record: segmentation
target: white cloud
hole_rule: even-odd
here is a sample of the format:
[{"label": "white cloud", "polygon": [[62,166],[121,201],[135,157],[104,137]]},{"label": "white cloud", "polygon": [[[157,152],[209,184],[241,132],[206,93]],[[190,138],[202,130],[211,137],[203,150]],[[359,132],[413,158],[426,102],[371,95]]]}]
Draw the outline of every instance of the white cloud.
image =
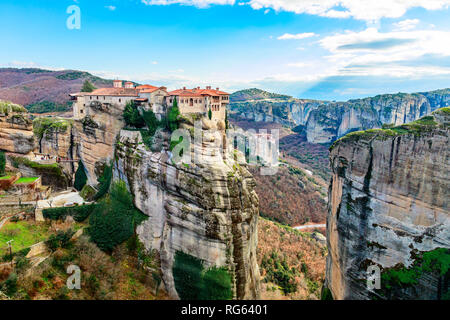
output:
[{"label": "white cloud", "polygon": [[315,33],[306,33],[292,34],[286,33],[276,39],[281,40],[291,40],[295,39],[297,40],[312,37],[316,35]]},{"label": "white cloud", "polygon": [[286,11],[300,14],[304,13],[314,15],[337,18],[345,18],[352,17],[359,20],[377,20],[381,18],[398,18],[404,15],[409,8],[420,7],[429,10],[436,10],[446,8],[450,5],[450,0],[250,0],[249,3],[251,7],[257,10],[265,8],[271,8],[277,11]]},{"label": "white cloud", "polygon": [[151,64],[156,65],[159,63],[156,61],[152,61]]},{"label": "white cloud", "polygon": [[115,11],[116,9],[116,7],[111,5],[107,6],[104,7],[111,11]]},{"label": "white cloud", "polygon": [[177,4],[193,6],[200,8],[206,8],[213,4],[216,5],[233,5],[235,4],[235,0],[142,0],[142,4],[143,3],[147,5],[168,5]]},{"label": "white cloud", "polygon": [[307,64],[302,62],[299,62],[295,63],[288,63],[287,65],[288,67],[303,68],[307,66]]},{"label": "white cloud", "polygon": [[448,74],[450,69],[436,65],[422,65],[417,61],[424,56],[445,57],[450,57],[450,43],[442,40],[450,38],[450,32],[431,30],[380,32],[374,28],[369,28],[360,32],[347,31],[347,32],[326,37],[320,40],[319,44],[332,54],[324,57],[330,65],[338,67],[339,75],[379,75],[402,76],[422,75],[427,73],[431,75]]},{"label": "white cloud", "polygon": [[414,29],[420,22],[420,20],[418,19],[406,19],[393,24],[395,30],[402,31],[406,31]]}]

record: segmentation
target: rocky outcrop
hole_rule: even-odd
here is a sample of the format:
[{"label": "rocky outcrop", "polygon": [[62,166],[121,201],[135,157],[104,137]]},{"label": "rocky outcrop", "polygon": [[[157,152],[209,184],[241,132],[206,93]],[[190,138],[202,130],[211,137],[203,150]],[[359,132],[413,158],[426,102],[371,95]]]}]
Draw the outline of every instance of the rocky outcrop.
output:
[{"label": "rocky outcrop", "polygon": [[[134,197],[135,205],[149,218],[138,227],[137,232],[140,239],[148,250],[156,250],[160,257],[163,282],[169,295],[175,298],[179,297],[174,281],[173,270],[175,255],[180,251],[203,261],[206,266],[226,267],[232,278],[232,290],[234,299],[254,299],[259,297],[259,271],[256,258],[258,210],[258,198],[254,190],[255,182],[245,166],[245,160],[223,159],[222,154],[223,149],[215,145],[217,136],[203,130],[204,139],[202,143],[196,143],[191,146],[191,154],[200,153],[206,157],[201,163],[175,163],[171,152],[167,150],[167,144],[162,143],[162,148],[153,151],[143,144],[140,132],[122,130],[117,145],[115,160],[114,178],[126,181]],[[212,128],[216,126],[210,121],[203,118],[203,129]],[[189,130],[193,128],[190,123],[184,123],[182,127]],[[157,136],[162,137],[166,134],[160,130]],[[223,122],[219,127],[224,128]]]},{"label": "rocky outcrop", "polygon": [[80,120],[74,120],[72,133],[73,137],[73,153],[77,158],[81,159],[87,171],[88,183],[95,186],[100,173],[105,164],[109,164],[112,159],[114,152],[114,148],[117,136],[124,124],[122,118],[123,108],[114,104],[104,104],[89,108],[89,114],[84,118]]},{"label": "rocky outcrop", "polygon": [[[330,159],[333,175],[330,187],[327,223],[327,241],[329,252],[327,261],[326,283],[335,299],[441,299],[448,295],[450,277],[448,265],[450,257],[449,183],[449,140],[450,108],[442,108],[425,117],[406,125],[351,133],[335,142],[331,149]],[[366,287],[367,269],[371,264],[381,269],[381,289],[370,289]]]},{"label": "rocky outcrop", "polygon": [[24,112],[12,113],[4,114],[0,114],[0,150],[20,154],[27,154],[34,149],[35,141],[32,128],[33,129],[31,120],[29,120],[28,115]]},{"label": "rocky outcrop", "polygon": [[311,111],[307,121],[305,130],[308,141],[314,143],[330,143],[350,132],[375,128],[379,128],[384,124],[388,124],[399,125],[413,121],[439,108],[445,107],[450,105],[450,89],[445,89],[428,92],[408,94],[401,93],[380,95],[370,98],[351,100],[347,102],[338,102],[320,106]]},{"label": "rocky outcrop", "polygon": [[287,100],[278,100],[274,101],[268,100],[258,101],[232,102],[230,106],[232,112],[231,116],[238,120],[245,120],[259,122],[275,122],[290,127],[295,127],[299,125],[305,125],[311,111],[317,108],[322,102],[311,100],[304,100],[291,98]]}]

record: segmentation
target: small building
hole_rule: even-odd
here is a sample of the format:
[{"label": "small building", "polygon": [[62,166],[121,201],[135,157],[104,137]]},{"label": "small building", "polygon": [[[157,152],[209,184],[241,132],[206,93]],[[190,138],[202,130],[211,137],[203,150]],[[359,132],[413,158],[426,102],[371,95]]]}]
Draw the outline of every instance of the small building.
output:
[{"label": "small building", "polygon": [[225,120],[225,114],[229,101],[229,94],[218,89],[220,88],[213,89],[208,85],[204,90],[199,87],[191,89],[185,89],[187,87],[169,92],[169,95],[166,99],[166,104],[169,106],[173,105],[174,99],[177,99],[177,103],[181,114],[186,113],[207,113],[210,109],[212,113],[212,120]]}]

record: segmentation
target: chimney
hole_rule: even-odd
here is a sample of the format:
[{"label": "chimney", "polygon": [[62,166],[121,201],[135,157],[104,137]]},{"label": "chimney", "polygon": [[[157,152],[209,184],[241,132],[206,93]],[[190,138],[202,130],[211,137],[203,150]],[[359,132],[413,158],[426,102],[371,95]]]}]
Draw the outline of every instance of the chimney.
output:
[{"label": "chimney", "polygon": [[206,86],[206,89],[209,90],[211,89],[211,86]]},{"label": "chimney", "polygon": [[113,87],[116,88],[121,88],[122,86],[122,80],[113,80]]},{"label": "chimney", "polygon": [[186,90],[186,87],[183,87],[183,90]]},{"label": "chimney", "polygon": [[200,86],[198,86],[197,89],[200,90]]},{"label": "chimney", "polygon": [[219,87],[217,87],[216,90],[219,91]]}]

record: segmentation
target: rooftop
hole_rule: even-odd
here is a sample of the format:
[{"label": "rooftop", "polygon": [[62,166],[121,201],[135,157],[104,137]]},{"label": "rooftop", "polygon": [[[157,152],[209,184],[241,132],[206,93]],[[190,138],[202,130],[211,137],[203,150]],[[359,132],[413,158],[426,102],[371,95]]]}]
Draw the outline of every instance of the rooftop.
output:
[{"label": "rooftop", "polygon": [[86,95],[93,95],[114,96],[138,96],[138,91],[134,88],[127,88],[122,87],[118,88],[103,88],[97,89],[89,93],[84,94]]}]

